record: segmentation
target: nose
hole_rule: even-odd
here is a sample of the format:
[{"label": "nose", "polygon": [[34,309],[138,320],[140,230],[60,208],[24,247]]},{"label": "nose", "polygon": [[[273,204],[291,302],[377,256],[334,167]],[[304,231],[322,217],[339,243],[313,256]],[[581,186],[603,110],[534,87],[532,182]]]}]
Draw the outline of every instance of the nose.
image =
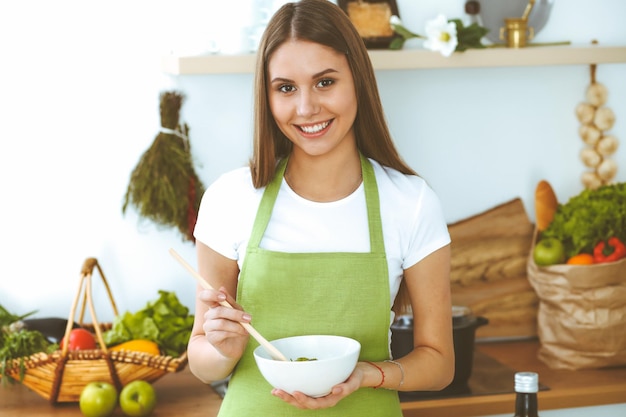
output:
[{"label": "nose", "polygon": [[298,97],[297,106],[297,115],[301,117],[308,117],[315,114],[319,113],[321,107],[318,98],[315,93],[308,91],[302,91],[302,89]]}]

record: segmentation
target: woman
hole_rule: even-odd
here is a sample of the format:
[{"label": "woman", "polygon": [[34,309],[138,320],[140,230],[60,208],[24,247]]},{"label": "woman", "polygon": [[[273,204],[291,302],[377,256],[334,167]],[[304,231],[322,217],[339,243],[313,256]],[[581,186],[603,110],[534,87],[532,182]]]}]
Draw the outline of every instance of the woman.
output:
[{"label": "woman", "polygon": [[[259,46],[256,77],[254,148],[250,166],[222,175],[204,194],[196,229],[199,272],[217,291],[198,290],[195,321],[188,350],[190,370],[205,383],[232,375],[219,416],[298,416],[313,413],[317,416],[401,416],[397,390],[440,390],[450,383],[454,370],[451,307],[449,288],[450,240],[438,200],[430,188],[399,157],[388,131],[367,50],[345,13],[327,0],[305,0],[284,5],[270,20]],[[274,389],[262,379],[251,354],[257,344],[238,323],[251,321],[268,340],[302,334],[339,334],[360,340],[362,347],[360,360],[351,376],[321,399]],[[402,359],[390,360],[390,328],[395,312],[401,310],[404,299],[415,316],[415,349]],[[219,306],[222,299],[236,304],[236,310]]]}]

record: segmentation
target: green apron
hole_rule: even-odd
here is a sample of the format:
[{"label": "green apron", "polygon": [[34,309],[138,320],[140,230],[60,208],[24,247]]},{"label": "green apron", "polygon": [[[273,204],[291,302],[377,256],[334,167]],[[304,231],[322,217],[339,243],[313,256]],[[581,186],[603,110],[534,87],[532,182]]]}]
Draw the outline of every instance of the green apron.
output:
[{"label": "green apron", "polygon": [[[347,336],[357,340],[362,344],[360,360],[381,361],[389,358],[388,338],[390,314],[390,298],[388,272],[380,215],[378,190],[373,169],[367,158],[360,156],[367,206],[371,253],[288,253],[265,250],[259,247],[280,188],[287,161],[282,161],[272,182],[267,186],[259,206],[238,284],[237,301],[252,315],[256,329],[269,340],[298,335],[313,334],[329,334]],[[293,417],[303,416],[344,417],[402,417],[397,391],[382,389],[362,388],[343,399],[334,407],[321,410],[301,410],[271,395],[272,386],[261,376],[254,360],[253,351],[259,344],[251,337],[245,352],[234,371],[218,416],[223,417]]]}]

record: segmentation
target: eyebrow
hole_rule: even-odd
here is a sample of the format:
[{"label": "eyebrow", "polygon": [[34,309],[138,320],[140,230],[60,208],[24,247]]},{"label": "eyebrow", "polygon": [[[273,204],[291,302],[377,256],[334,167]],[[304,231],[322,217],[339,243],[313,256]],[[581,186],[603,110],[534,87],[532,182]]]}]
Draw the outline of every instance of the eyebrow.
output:
[{"label": "eyebrow", "polygon": [[[329,68],[324,70],[317,73],[313,74],[311,78],[314,79],[318,78],[330,73],[335,73],[340,72],[332,68]],[[276,77],[271,80],[271,83],[280,82],[288,82],[293,83],[294,81],[290,79],[281,77]]]}]

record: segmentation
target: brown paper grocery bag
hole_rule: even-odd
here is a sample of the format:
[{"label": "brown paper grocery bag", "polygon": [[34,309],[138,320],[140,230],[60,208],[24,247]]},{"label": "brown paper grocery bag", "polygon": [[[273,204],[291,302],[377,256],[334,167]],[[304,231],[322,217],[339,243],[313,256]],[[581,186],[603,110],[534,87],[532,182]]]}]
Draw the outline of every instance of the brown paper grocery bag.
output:
[{"label": "brown paper grocery bag", "polygon": [[562,264],[543,267],[537,266],[532,258],[532,248],[527,263],[528,278],[539,299],[538,322],[538,336],[540,341],[539,358],[551,368],[571,370],[619,366],[626,365],[626,258],[616,262],[588,265],[570,265]]}]

